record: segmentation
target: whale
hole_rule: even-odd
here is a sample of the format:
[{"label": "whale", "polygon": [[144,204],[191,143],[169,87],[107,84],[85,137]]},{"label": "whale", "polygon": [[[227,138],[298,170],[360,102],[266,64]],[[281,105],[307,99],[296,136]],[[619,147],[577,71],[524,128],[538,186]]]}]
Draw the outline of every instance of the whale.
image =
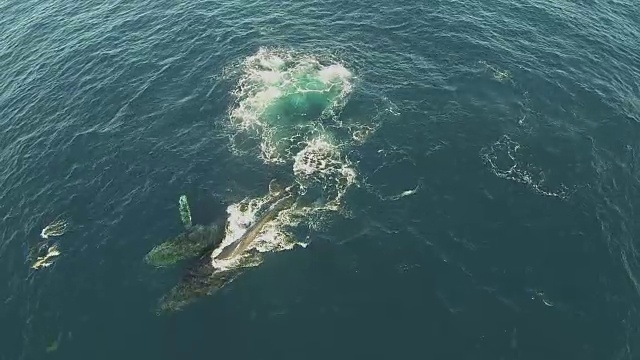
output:
[{"label": "whale", "polygon": [[278,216],[281,211],[292,206],[296,198],[291,194],[278,199],[274,202],[260,219],[250,226],[240,238],[232,243],[224,247],[220,253],[213,260],[227,260],[236,257],[245,251],[257,237],[267,223],[268,223]]},{"label": "whale", "polygon": [[[211,245],[190,265],[178,284],[173,287],[169,292],[161,297],[155,310],[158,315],[182,310],[186,306],[207,295],[212,295],[233,281],[248,269],[262,262],[262,254],[250,247],[258,237],[266,225],[276,218],[284,210],[294,205],[297,197],[292,186],[279,193],[272,201],[267,204],[267,208],[257,220],[235,241],[227,245],[216,256],[212,255],[219,246]],[[214,265],[216,260],[227,260],[235,258],[239,259],[237,265],[225,268]]]},{"label": "whale", "polygon": [[174,265],[180,262],[200,256],[209,248],[218,246],[222,242],[224,235],[224,230],[222,220],[208,225],[193,225],[187,231],[165,241],[152,248],[144,257],[144,262],[155,267],[166,267]]}]

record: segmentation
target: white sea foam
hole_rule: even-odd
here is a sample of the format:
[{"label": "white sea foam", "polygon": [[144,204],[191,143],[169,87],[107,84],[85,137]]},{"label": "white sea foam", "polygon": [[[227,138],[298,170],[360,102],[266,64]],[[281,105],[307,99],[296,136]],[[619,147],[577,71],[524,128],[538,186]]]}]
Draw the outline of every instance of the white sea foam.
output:
[{"label": "white sea foam", "polygon": [[331,139],[326,135],[321,135],[308,141],[303,149],[295,155],[294,159],[293,170],[294,174],[303,188],[314,185],[320,185],[325,193],[325,197],[329,206],[339,206],[342,199],[348,188],[357,182],[357,172],[355,168],[342,154],[339,147],[331,142]]},{"label": "white sea foam", "polygon": [[[233,142],[238,132],[252,130],[258,144],[259,156],[267,163],[281,163],[291,160],[289,155],[296,152],[296,138],[321,129],[322,125],[320,120],[330,118],[341,110],[352,90],[353,74],[335,59],[324,59],[291,51],[261,48],[255,55],[249,57],[242,63],[238,83],[234,92],[235,101],[230,109],[229,116]],[[231,144],[235,149],[239,148],[238,144]]]},{"label": "white sea foam", "polygon": [[521,153],[522,148],[520,144],[512,139],[507,135],[504,135],[490,146],[482,149],[480,155],[492,172],[498,177],[524,184],[539,194],[547,196],[563,198],[567,196],[568,189],[563,184],[555,191],[548,188],[546,184],[545,173],[541,170],[525,161]]},{"label": "white sea foam", "polygon": [[[316,228],[323,213],[341,211],[343,198],[349,187],[357,183],[358,171],[342,152],[346,146],[363,143],[377,128],[374,124],[351,122],[343,123],[337,118],[352,90],[354,77],[351,71],[334,59],[323,59],[290,51],[267,49],[263,48],[242,63],[238,83],[234,92],[235,100],[229,111],[229,126],[232,149],[246,152],[246,139],[251,138],[256,141],[257,155],[266,163],[291,163],[295,182],[299,185],[301,197],[313,189],[314,202],[298,203],[280,212],[277,217],[265,225],[249,249],[259,253],[289,250],[297,245],[306,246],[304,242],[295,240],[288,230],[303,224]],[[246,199],[228,207],[226,234],[221,246],[212,253],[212,262],[218,269],[239,266],[254,266],[261,261],[243,262],[240,258],[221,260],[215,259],[225,247],[239,239],[258,218],[265,206],[277,195],[269,194],[261,197]],[[326,126],[346,131],[349,137],[342,143],[336,139],[326,130]]]}]

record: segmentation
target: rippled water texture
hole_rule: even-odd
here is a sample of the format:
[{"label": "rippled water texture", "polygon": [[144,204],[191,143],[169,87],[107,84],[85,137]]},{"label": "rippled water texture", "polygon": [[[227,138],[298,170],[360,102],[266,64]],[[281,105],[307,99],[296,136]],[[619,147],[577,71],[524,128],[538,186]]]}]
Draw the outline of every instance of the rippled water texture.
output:
[{"label": "rippled water texture", "polygon": [[[0,359],[245,358],[323,359],[327,358],[558,359],[636,359],[639,355],[640,256],[637,247],[640,230],[640,6],[629,0],[552,1],[251,1],[0,1],[0,299]],[[158,298],[181,279],[183,268],[151,268],[142,259],[151,248],[185,231],[176,205],[181,194],[188,196],[193,224],[206,224],[225,218],[230,205],[262,196],[273,178],[305,183],[310,203],[332,209],[291,234],[309,246],[267,254],[263,263],[235,280],[225,290],[171,316],[157,316],[151,311]],[[36,271],[30,265],[52,246],[60,252],[51,265]],[[46,226],[64,219],[65,233],[45,239],[39,235]],[[262,54],[278,54],[284,63],[250,66]],[[260,125],[245,133],[247,121],[258,119]]]}]

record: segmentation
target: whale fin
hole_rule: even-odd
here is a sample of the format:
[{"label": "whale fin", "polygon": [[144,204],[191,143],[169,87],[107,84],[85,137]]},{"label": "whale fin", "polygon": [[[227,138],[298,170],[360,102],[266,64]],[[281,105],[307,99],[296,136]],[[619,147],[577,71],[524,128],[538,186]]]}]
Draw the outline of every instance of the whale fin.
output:
[{"label": "whale fin", "polygon": [[190,209],[186,195],[181,195],[179,199],[179,209],[182,222],[186,229],[188,229],[192,227],[192,222]]}]

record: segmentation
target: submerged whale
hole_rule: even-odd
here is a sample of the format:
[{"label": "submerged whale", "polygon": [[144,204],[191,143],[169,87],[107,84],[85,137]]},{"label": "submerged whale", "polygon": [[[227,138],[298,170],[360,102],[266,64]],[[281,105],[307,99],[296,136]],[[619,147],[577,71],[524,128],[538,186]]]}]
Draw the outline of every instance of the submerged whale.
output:
[{"label": "submerged whale", "polygon": [[152,248],[144,257],[144,262],[155,267],[164,267],[173,265],[181,261],[194,258],[202,255],[203,251],[208,248],[217,246],[222,240],[224,236],[224,220],[215,221],[207,225],[192,225],[191,212],[186,195],[181,195],[179,199],[179,207],[180,217],[186,231]]},{"label": "submerged whale", "polygon": [[[177,236],[169,239],[153,247],[144,257],[145,263],[157,267],[165,267],[174,265],[184,260],[193,259],[198,257],[206,252],[219,246],[225,236],[224,227],[224,219],[219,219],[211,224],[203,225],[192,225],[190,208],[187,199],[185,195],[181,195],[179,199],[179,206],[180,216],[186,231]],[[268,207],[279,200],[284,189],[281,186],[276,180],[272,180],[269,186],[269,192],[272,197],[263,207]],[[238,245],[233,243],[232,248]],[[253,228],[256,228],[255,223]],[[260,219],[263,221],[267,219]]]},{"label": "submerged whale", "polygon": [[222,222],[206,225],[195,225],[191,227],[185,232],[156,246],[145,255],[144,260],[147,264],[157,267],[164,267],[173,265],[181,261],[194,258],[200,256],[208,248],[217,246],[222,240],[224,236],[224,230]]},{"label": "submerged whale", "polygon": [[[160,314],[179,310],[203,296],[212,294],[231,282],[250,267],[260,264],[263,258],[260,253],[252,250],[250,246],[268,223],[274,219],[284,210],[291,207],[297,199],[295,187],[292,186],[277,193],[271,201],[265,205],[266,209],[256,222],[251,225],[237,240],[227,245],[217,255],[211,257],[219,246],[215,243],[211,244],[204,249],[183,277],[180,282],[159,300],[156,313]],[[214,265],[216,260],[228,260],[237,259],[237,264],[229,268],[218,267]]]}]

